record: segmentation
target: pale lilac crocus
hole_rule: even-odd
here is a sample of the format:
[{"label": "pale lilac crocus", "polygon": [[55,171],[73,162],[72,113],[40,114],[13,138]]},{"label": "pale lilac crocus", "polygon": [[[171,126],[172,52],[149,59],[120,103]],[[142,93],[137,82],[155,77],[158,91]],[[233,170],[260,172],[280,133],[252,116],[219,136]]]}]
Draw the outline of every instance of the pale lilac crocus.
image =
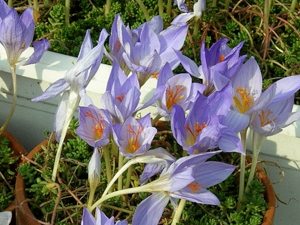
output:
[{"label": "pale lilac crocus", "polygon": [[[214,94],[212,99],[206,97],[198,92],[198,96],[186,118],[185,116],[185,112],[180,106],[174,105],[172,112],[171,126],[173,134],[178,143],[190,154],[193,154],[213,149],[218,147],[225,152],[236,152],[243,153],[240,140],[234,131],[228,127],[221,124],[221,122],[226,114],[230,106],[230,101],[231,95],[225,90],[229,88],[227,85],[224,91],[221,92],[221,95],[215,97]],[[219,102],[216,101],[218,98]]]},{"label": "pale lilac crocus", "polygon": [[[232,82],[233,90],[233,99],[232,103],[233,109],[237,115],[240,114],[240,116],[236,116],[236,123],[243,124],[244,128],[248,127],[251,119],[257,112],[257,117],[260,113],[261,118],[268,116],[268,109],[263,109],[273,103],[273,104],[284,101],[291,97],[300,87],[300,75],[296,75],[288,77],[281,79],[273,84],[262,93],[262,77],[260,69],[257,63],[252,56],[241,68],[237,73],[235,77]],[[278,108],[275,110],[280,112],[283,109]],[[258,122],[256,118],[255,123],[257,124]],[[269,112],[269,116],[274,116],[272,115]],[[272,106],[276,108],[275,104]],[[264,110],[263,114],[261,110]],[[263,120],[267,120],[268,118]]]},{"label": "pale lilac crocus", "polygon": [[127,77],[116,62],[114,61],[111,73],[107,84],[106,91],[103,95],[101,99],[102,104],[105,109],[109,112],[113,119],[114,123],[123,123],[126,119],[134,114],[140,99],[140,94],[139,85],[136,74],[134,73],[129,77]]},{"label": "pale lilac crocus", "polygon": [[[6,51],[7,55],[7,59],[10,66],[15,66],[21,54],[29,47],[32,42],[35,28],[35,24],[33,14],[33,9],[29,8],[24,11],[20,18],[14,8],[9,8],[4,0],[0,0],[0,42],[4,47]],[[25,62],[25,65],[36,63],[40,60],[43,54],[49,47],[49,41],[45,39],[34,43],[34,52],[30,58]]]},{"label": "pale lilac crocus", "polygon": [[206,87],[204,94],[208,96],[216,90],[220,90],[229,82],[234,78],[237,72],[242,65],[243,62],[246,57],[245,55],[240,57],[239,54],[244,42],[242,42],[232,49],[229,48],[226,44],[228,40],[224,38],[213,44],[209,50],[206,49],[204,41],[202,44],[200,54],[201,62],[201,66],[198,67],[195,62],[190,59],[182,54],[178,51],[175,52],[185,70],[191,75],[202,79],[204,84]]},{"label": "pale lilac crocus", "polygon": [[224,180],[234,171],[235,167],[234,166],[219,162],[206,162],[207,159],[220,152],[220,151],[216,152],[210,152],[184,157],[176,161],[167,169],[163,171],[158,179],[144,186],[144,190],[148,192],[152,192],[153,194],[141,202],[138,206],[133,216],[132,225],[157,225],[166,206],[170,200],[175,209],[177,205],[177,199],[183,199],[202,204],[220,205],[220,203],[217,197],[205,188],[218,184]]},{"label": "pale lilac crocus", "polygon": [[100,109],[93,105],[89,105],[88,107],[79,107],[79,126],[76,131],[77,135],[87,142],[90,146],[95,147],[102,147],[106,145],[110,142],[111,130],[112,122],[109,114],[106,110]]},{"label": "pale lilac crocus", "polygon": [[128,117],[125,122],[121,125],[122,124],[113,124],[113,134],[114,140],[118,146],[121,154],[127,158],[132,158],[136,156],[144,154],[150,147],[152,141],[157,131],[157,129],[151,126],[151,122],[150,115],[148,114],[138,120],[132,117]]},{"label": "pale lilac crocus", "polygon": [[171,117],[171,113],[173,105],[180,105],[184,110],[188,110],[192,104],[195,100],[198,91],[199,92],[203,93],[205,86],[201,84],[197,83],[192,83],[192,79],[190,75],[186,73],[178,74],[174,76],[170,66],[167,62],[166,65],[162,69],[158,76],[157,88],[154,94],[153,98],[157,99],[157,103],[158,113],[162,116],[169,118]]},{"label": "pale lilac crocus", "polygon": [[[126,27],[120,23],[120,27],[118,29],[119,40],[124,49],[123,57],[129,69],[137,74],[140,86],[141,86],[153,75],[157,75],[166,62],[170,63],[173,70],[178,66],[179,62],[173,50],[179,50],[184,43],[188,27],[186,24],[178,26],[174,25],[158,33],[156,33],[160,26],[155,26],[149,22],[144,24],[134,33],[139,36],[131,35]],[[155,21],[160,21],[162,24],[162,19],[158,20],[156,16]]]},{"label": "pale lilac crocus", "polygon": [[81,225],[126,225],[129,223],[126,221],[117,221],[115,224],[114,219],[114,217],[108,218],[97,206],[96,211],[96,220],[86,207],[83,210],[83,215],[81,223]]}]

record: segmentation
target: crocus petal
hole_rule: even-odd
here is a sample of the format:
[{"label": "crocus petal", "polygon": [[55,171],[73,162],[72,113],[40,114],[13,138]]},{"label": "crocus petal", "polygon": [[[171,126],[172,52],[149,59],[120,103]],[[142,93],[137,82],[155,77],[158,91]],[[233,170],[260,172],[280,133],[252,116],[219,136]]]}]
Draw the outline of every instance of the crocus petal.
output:
[{"label": "crocus petal", "polygon": [[206,162],[195,165],[194,170],[194,172],[195,182],[200,183],[204,188],[213,186],[223,181],[228,178],[228,177],[236,168],[235,166],[224,163],[212,161],[208,162]]},{"label": "crocus petal", "polygon": [[31,43],[33,39],[35,26],[33,15],[33,9],[31,8],[27,8],[22,14],[20,18],[20,19],[26,27],[25,44],[25,49],[28,48]]},{"label": "crocus petal", "polygon": [[83,215],[81,223],[81,225],[96,225],[96,221],[95,219],[88,210],[89,209],[85,208],[83,210]]},{"label": "crocus petal", "polygon": [[203,188],[200,192],[195,193],[191,193],[191,192],[188,188],[184,188],[186,189],[176,192],[170,193],[170,196],[174,198],[180,199],[184,199],[189,200],[189,201],[198,203],[203,204],[216,205],[220,205],[220,201],[218,199],[214,194],[207,190]]},{"label": "crocus petal", "polygon": [[194,17],[194,16],[193,12],[190,12],[186,13],[182,13],[175,17],[174,20],[170,23],[173,25],[177,25],[186,24],[190,19]]},{"label": "crocus petal", "polygon": [[3,18],[4,20],[4,17],[8,14],[11,9],[10,8],[6,3],[4,0],[1,0],[0,3],[0,10],[1,8],[0,13],[0,22],[1,22]]},{"label": "crocus petal", "polygon": [[[191,167],[189,167],[179,172],[175,172],[175,174],[173,170],[172,177],[171,181],[172,181],[170,190],[168,191],[170,192],[174,192],[179,190],[185,187],[189,184],[193,182],[194,181],[193,172],[193,168]],[[177,171],[179,171],[178,169]]]},{"label": "crocus petal", "polygon": [[57,142],[59,142],[62,130],[65,122],[66,116],[66,112],[68,107],[69,91],[66,91],[62,96],[61,100],[57,108],[57,110],[55,116],[53,127],[53,129],[55,132],[55,137]]},{"label": "crocus petal", "polygon": [[232,129],[226,128],[222,128],[221,131],[221,138],[219,139],[218,146],[222,151],[227,152],[237,152],[242,154],[245,155],[245,153],[243,150],[242,144],[240,140],[236,134]]},{"label": "crocus petal", "polygon": [[132,225],[157,225],[163,213],[166,206],[169,201],[169,196],[167,195],[163,192],[159,192],[153,194],[141,202],[136,209],[132,220]]},{"label": "crocus petal", "polygon": [[66,82],[64,78],[58,80],[52,84],[39,96],[31,100],[34,102],[43,101],[44,101],[55,97],[63,92],[70,86],[69,83]]},{"label": "crocus petal", "polygon": [[94,152],[88,166],[88,179],[91,185],[91,183],[94,183],[96,185],[98,185],[100,182],[100,177],[101,163],[99,153],[97,148],[94,148]]},{"label": "crocus petal", "polygon": [[186,56],[185,56],[179,51],[175,51],[176,54],[185,70],[190,74],[193,76],[197,77],[198,79],[200,76],[199,69],[195,62],[190,59]]},{"label": "crocus petal", "polygon": [[34,51],[34,52],[30,57],[24,64],[25,65],[33,64],[39,62],[44,53],[50,46],[50,44],[48,40],[46,39],[42,39],[44,40],[38,41],[33,43]]},{"label": "crocus petal", "polygon": [[188,25],[186,24],[181,24],[180,26],[176,25],[173,25],[169,27],[160,33],[160,37],[159,35],[160,40],[162,47],[161,45],[160,53],[168,48],[171,48],[175,50],[179,50],[183,45],[187,34]]},{"label": "crocus petal", "polygon": [[185,0],[175,0],[174,3],[174,5],[177,5],[179,10],[186,13],[189,12],[189,11],[186,4],[185,3],[184,4]]},{"label": "crocus petal", "polygon": [[240,131],[245,129],[249,124],[250,120],[250,116],[245,114],[240,113],[234,110],[230,110],[227,114],[225,118],[222,122],[223,125],[229,127],[236,133],[240,132]]}]

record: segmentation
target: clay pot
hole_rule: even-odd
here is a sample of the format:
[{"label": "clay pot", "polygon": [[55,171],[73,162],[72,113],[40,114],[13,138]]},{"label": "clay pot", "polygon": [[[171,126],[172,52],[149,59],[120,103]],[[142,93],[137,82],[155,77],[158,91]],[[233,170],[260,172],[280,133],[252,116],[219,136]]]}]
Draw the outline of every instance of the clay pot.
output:
[{"label": "clay pot", "polygon": [[[17,208],[16,209],[16,220],[18,225],[39,225],[42,223],[39,223],[32,213],[27,203],[26,204],[25,189],[25,183],[20,173],[18,173],[17,176],[15,187],[15,195]],[[36,152],[38,152],[42,151],[41,145],[46,146],[48,145],[48,140],[45,140],[42,142],[33,149],[27,156],[27,158],[32,159]],[[26,161],[25,159],[22,163],[23,163],[27,162]]]},{"label": "clay pot", "polygon": [[[26,153],[25,149],[24,148],[17,139],[8,132],[6,131],[4,131],[2,135],[8,139],[10,143],[9,142],[9,146],[14,152],[13,157],[16,157],[21,156],[21,155]],[[7,211],[14,211],[15,207],[15,201],[14,201],[4,210]],[[13,217],[11,224],[15,224],[14,219]]]},{"label": "clay pot", "polygon": [[[16,183],[16,201],[17,207],[16,211],[17,219],[17,224],[28,225],[42,225],[34,216],[30,210],[25,200],[25,184],[23,179],[20,173],[18,173]],[[267,176],[258,165],[257,168],[257,174],[259,178],[265,187],[265,198],[269,205],[268,209],[265,213],[263,220],[262,225],[272,225],[275,212],[275,192],[270,181]],[[31,151],[27,157],[30,159],[32,159],[35,153],[42,151],[41,147],[42,145],[47,146],[48,140],[42,142]],[[251,162],[251,157],[249,161]],[[248,156],[247,159],[248,162]]]}]

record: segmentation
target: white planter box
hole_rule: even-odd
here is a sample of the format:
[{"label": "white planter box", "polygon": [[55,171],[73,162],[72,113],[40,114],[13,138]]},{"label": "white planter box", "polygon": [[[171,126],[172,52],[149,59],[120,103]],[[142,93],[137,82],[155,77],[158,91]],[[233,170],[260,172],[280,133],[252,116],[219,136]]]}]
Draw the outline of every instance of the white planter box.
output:
[{"label": "white planter box", "polygon": [[[22,143],[28,152],[38,143],[44,139],[43,132],[47,130],[52,130],[53,119],[60,96],[45,102],[35,103],[30,100],[40,94],[53,82],[63,77],[65,73],[72,65],[76,58],[47,51],[38,64],[26,66],[17,66],[18,94],[18,99],[15,113],[7,129],[10,132]],[[264,143],[261,155],[262,159],[272,161],[282,166],[285,171],[286,176],[282,183],[273,185],[278,195],[284,202],[290,202],[288,206],[278,203],[274,225],[280,225],[285,224],[294,225],[299,224],[300,218],[299,210],[300,206],[300,172],[300,121],[298,121],[279,134],[268,138]],[[1,88],[0,103],[0,124],[3,123],[9,111],[12,100],[11,92],[12,88],[11,77],[6,60],[6,54],[4,48],[0,45],[0,84]],[[101,95],[105,92],[107,80],[112,66],[102,64],[92,81],[87,88],[87,91],[96,106],[101,107]],[[143,103],[150,97],[149,92],[153,92],[156,86],[155,79],[151,79],[142,87],[142,94],[141,98]],[[270,174],[271,181],[274,182],[280,179],[278,175],[280,170],[271,164],[267,164]],[[29,57],[34,49],[30,48],[23,53],[22,58]],[[293,111],[300,111],[300,107],[295,106]],[[155,114],[157,110],[153,107],[150,111]],[[248,142],[248,150],[252,149]]]}]

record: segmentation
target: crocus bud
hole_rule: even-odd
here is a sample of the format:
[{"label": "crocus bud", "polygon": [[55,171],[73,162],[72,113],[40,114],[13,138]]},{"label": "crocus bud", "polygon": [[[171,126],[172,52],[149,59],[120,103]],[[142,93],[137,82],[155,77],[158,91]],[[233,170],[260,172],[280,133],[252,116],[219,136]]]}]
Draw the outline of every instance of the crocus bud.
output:
[{"label": "crocus bud", "polygon": [[94,152],[91,159],[89,163],[88,170],[88,179],[91,187],[95,188],[100,182],[100,175],[101,163],[99,153],[97,148],[94,148]]}]

